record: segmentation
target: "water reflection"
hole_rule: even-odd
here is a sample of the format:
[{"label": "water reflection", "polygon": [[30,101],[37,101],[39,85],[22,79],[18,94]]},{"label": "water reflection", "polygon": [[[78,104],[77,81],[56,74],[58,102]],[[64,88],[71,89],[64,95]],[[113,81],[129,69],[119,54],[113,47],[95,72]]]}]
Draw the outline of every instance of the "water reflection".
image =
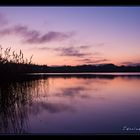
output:
[{"label": "water reflection", "polygon": [[20,133],[25,132],[24,128],[27,127],[27,123],[23,120],[28,120],[27,110],[26,105],[26,103],[31,101],[31,96],[27,94],[29,92],[27,92],[29,88],[27,90],[27,84],[25,83],[22,84],[22,87],[20,84],[16,83],[8,83],[10,82],[1,84],[0,89],[0,122],[1,133],[12,133],[10,132],[16,133]]},{"label": "water reflection", "polygon": [[[124,125],[133,125],[140,124],[138,119],[140,116],[139,102],[140,96],[139,94],[140,76],[126,75],[122,76],[118,75],[117,76],[113,75],[28,75],[17,79],[6,81],[0,81],[0,133],[16,133],[14,134],[23,133],[72,133],[76,132],[80,133],[91,133],[122,132],[120,128]],[[83,130],[81,126],[82,123],[85,127]],[[115,123],[110,124],[110,119]],[[108,129],[103,125],[104,124],[108,125]],[[128,115],[127,120],[125,117]],[[135,108],[135,112],[133,112]]]},{"label": "water reflection", "polygon": [[22,81],[22,78],[21,81],[14,81],[10,82],[10,81],[1,82],[0,85],[0,132],[3,133],[27,133],[28,127],[28,119],[29,107],[27,106],[31,105],[34,98],[38,98],[40,93],[41,92],[46,94],[46,90],[47,90],[45,85],[47,85],[47,82],[43,80],[33,80],[31,79],[27,81]]}]

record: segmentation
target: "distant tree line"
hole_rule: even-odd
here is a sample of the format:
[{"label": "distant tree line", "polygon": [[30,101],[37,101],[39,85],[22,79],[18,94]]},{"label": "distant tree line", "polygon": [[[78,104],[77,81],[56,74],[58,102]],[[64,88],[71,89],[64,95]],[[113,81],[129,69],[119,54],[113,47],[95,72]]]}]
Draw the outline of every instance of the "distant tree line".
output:
[{"label": "distant tree line", "polygon": [[32,63],[33,54],[29,59],[28,59],[24,57],[24,55],[22,51],[20,49],[19,53],[15,52],[16,51],[11,51],[11,48],[9,48],[3,49],[0,45],[0,77],[8,78],[11,76],[15,76],[27,73],[73,73],[96,72],[140,72],[140,66],[127,66],[121,65],[123,66],[117,66],[113,64],[109,64],[93,65],[87,65],[69,66],[58,66],[52,67],[45,65],[36,65]]},{"label": "distant tree line", "polygon": [[88,72],[86,73],[90,72],[88,73],[93,72],[140,72],[140,66],[127,66],[121,65],[123,66],[117,66],[113,64],[103,64],[99,65],[86,65],[70,66],[62,66],[58,67],[60,66],[52,67],[47,67],[47,70],[45,70],[49,73],[83,73],[86,72],[84,73]]}]

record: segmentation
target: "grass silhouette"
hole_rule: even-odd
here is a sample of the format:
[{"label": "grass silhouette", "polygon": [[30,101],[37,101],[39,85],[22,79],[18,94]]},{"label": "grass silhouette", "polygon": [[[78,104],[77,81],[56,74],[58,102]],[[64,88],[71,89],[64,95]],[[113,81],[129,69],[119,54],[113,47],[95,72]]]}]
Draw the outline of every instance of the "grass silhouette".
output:
[{"label": "grass silhouette", "polygon": [[4,77],[10,76],[14,76],[20,74],[31,72],[33,72],[34,69],[33,68],[37,65],[33,64],[32,65],[32,61],[33,55],[28,59],[24,57],[24,55],[22,51],[20,49],[19,53],[15,52],[16,51],[11,51],[11,48],[9,48],[3,49],[1,45],[0,48],[0,76],[6,76]]},{"label": "grass silhouette", "polygon": [[0,47],[0,64],[10,64],[8,63],[15,64],[31,64],[33,55],[31,56],[29,60],[26,58],[24,58],[24,55],[22,51],[20,49],[19,55],[18,53],[14,51],[12,53],[11,48],[7,48],[4,50],[1,45]]},{"label": "grass silhouette", "polygon": [[15,52],[16,51],[11,51],[11,48],[9,48],[3,49],[0,45],[0,79],[6,79],[18,77],[20,75],[28,73],[73,73],[96,72],[140,72],[140,65],[134,66],[117,66],[113,64],[94,65],[86,65],[68,66],[60,66],[50,67],[46,65],[37,65],[32,63],[33,54],[29,59],[28,59],[24,57],[24,55],[22,51],[20,49],[19,53]]}]

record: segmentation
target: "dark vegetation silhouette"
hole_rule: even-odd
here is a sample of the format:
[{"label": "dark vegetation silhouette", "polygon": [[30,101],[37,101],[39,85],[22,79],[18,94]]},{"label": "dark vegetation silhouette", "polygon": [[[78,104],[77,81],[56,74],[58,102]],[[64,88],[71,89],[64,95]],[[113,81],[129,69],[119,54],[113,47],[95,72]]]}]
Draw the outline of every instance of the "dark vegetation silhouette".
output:
[{"label": "dark vegetation silhouette", "polygon": [[11,51],[11,48],[9,48],[3,49],[0,45],[0,75],[2,79],[2,77],[6,78],[15,77],[15,76],[27,73],[40,72],[41,72],[42,66],[40,65],[36,65],[32,63],[33,54],[29,59],[28,59],[24,57],[24,55],[22,51],[20,49],[20,52],[18,53],[14,51]]},{"label": "dark vegetation silhouette", "polygon": [[140,72],[140,66],[127,66],[121,65],[123,66],[117,66],[113,64],[102,64],[98,65],[86,65],[70,66],[61,66],[57,67],[59,66],[53,67],[47,67],[47,69],[45,69],[45,72],[50,73],[58,73],[56,72],[61,73],[84,73],[88,72],[86,73],[95,72]]},{"label": "dark vegetation silhouette", "polygon": [[0,45],[0,74],[1,78],[5,78],[4,79],[12,77],[12,78],[21,75],[29,73],[79,73],[102,72],[140,72],[140,65],[134,66],[127,66],[121,65],[123,66],[117,66],[113,64],[108,64],[90,65],[86,65],[68,66],[57,66],[53,67],[45,65],[37,65],[32,63],[33,54],[29,59],[28,59],[24,57],[24,55],[22,51],[20,49],[19,53],[14,52],[16,51],[11,51],[11,48],[7,48],[4,50]]}]

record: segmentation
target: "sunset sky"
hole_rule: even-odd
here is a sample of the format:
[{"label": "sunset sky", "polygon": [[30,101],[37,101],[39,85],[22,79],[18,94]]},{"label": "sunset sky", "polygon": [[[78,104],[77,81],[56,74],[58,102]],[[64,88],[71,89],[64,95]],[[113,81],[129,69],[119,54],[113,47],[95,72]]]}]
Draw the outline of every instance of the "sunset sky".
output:
[{"label": "sunset sky", "polygon": [[10,47],[17,52],[19,52],[20,48],[28,59],[33,53],[33,62],[36,64],[59,65],[71,65],[94,64],[109,63],[113,63],[117,65],[127,64],[140,63],[140,7],[0,7],[0,45],[4,48]]}]

